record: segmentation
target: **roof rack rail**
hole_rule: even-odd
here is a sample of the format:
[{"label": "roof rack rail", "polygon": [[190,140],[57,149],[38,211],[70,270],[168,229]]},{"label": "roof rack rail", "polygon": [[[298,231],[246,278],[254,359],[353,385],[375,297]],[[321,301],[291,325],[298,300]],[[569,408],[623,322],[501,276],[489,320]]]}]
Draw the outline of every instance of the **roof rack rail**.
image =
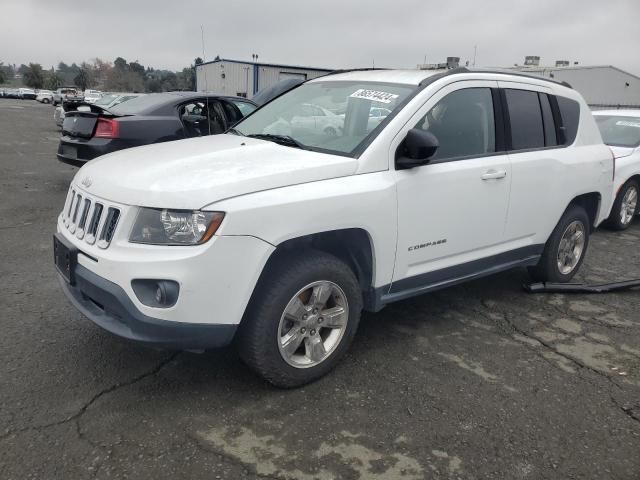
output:
[{"label": "roof rack rail", "polygon": [[[331,71],[325,74],[319,76],[321,77],[338,74],[353,72],[366,71],[389,70],[388,68],[372,67],[365,67],[361,68],[339,69]],[[313,78],[317,78],[319,77],[315,77]]]},{"label": "roof rack rail", "polygon": [[453,70],[463,70],[459,73],[489,73],[502,74],[522,77],[545,81],[564,86],[568,88],[573,88],[568,82],[556,80],[552,78],[538,75],[529,74],[525,72],[515,70],[496,68],[468,67],[460,67]]}]

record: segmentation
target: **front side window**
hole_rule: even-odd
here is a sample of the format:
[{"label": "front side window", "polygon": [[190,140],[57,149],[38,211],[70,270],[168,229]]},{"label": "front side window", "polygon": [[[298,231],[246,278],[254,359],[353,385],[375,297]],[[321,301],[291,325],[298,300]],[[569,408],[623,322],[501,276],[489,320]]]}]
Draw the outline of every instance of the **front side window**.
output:
[{"label": "front side window", "polygon": [[390,114],[398,110],[404,102],[418,87],[409,85],[372,82],[340,81],[321,81],[304,84],[273,100],[237,124],[234,129],[237,134],[266,138],[289,137],[302,148],[339,154],[356,155],[380,130],[381,121],[372,121],[371,110],[382,109]]},{"label": "front side window", "polygon": [[438,139],[439,147],[431,158],[433,160],[484,155],[495,152],[495,126],[492,95],[490,88],[469,88],[452,92],[443,98],[416,124],[415,128],[419,128],[430,132]]},{"label": "front side window", "polygon": [[596,115],[595,118],[605,144],[612,146],[616,146],[632,148],[640,146],[640,117],[621,116],[609,115]]},{"label": "front side window", "polygon": [[541,108],[538,93],[534,91],[510,89],[506,89],[505,92],[510,120],[512,148],[514,150],[520,150],[540,148],[545,147],[545,139]]}]

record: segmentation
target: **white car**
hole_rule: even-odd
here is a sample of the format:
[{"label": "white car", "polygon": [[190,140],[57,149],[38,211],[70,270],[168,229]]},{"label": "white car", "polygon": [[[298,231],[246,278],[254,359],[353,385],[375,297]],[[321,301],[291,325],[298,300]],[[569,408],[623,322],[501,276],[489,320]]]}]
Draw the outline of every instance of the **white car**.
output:
[{"label": "white car", "polygon": [[35,90],[34,90],[30,88],[19,88],[18,91],[18,98],[23,99],[36,99],[37,96]]},{"label": "white car", "polygon": [[612,229],[623,230],[630,226],[634,217],[639,212],[640,174],[640,110],[630,110],[605,110],[593,112],[605,143],[610,146],[616,159],[614,187],[614,200],[608,224]]},{"label": "white car", "polygon": [[[267,380],[280,387],[300,386],[327,373],[343,356],[355,334],[362,310],[378,311],[386,304],[508,269],[527,266],[539,280],[565,282],[571,280],[585,258],[591,230],[607,217],[611,202],[613,159],[583,98],[576,91],[553,80],[519,74],[461,68],[444,72],[379,70],[343,72],[308,81],[258,109],[225,134],[145,146],[111,153],[87,163],[74,177],[54,235],[55,259],[63,291],[80,312],[108,331],[128,339],[178,349],[205,349],[225,345],[236,339],[243,360]],[[292,118],[306,104],[347,104],[341,130],[333,137],[312,126],[280,135],[268,131],[273,124]],[[372,132],[367,131],[371,108],[386,108],[391,112]]]},{"label": "white car", "polygon": [[49,90],[39,90],[37,93],[36,100],[40,102],[41,103],[48,104],[52,102],[53,100],[53,92]]},{"label": "white car", "polygon": [[265,130],[266,133],[270,133],[283,135],[289,135],[307,132],[312,130],[321,134],[331,136],[337,136],[341,131],[344,121],[344,116],[337,115],[326,108],[315,104],[306,103],[288,111],[286,115],[280,117]]},{"label": "white car", "polygon": [[103,92],[96,90],[90,90],[88,89],[84,91],[84,102],[89,104],[93,104],[103,96]]}]

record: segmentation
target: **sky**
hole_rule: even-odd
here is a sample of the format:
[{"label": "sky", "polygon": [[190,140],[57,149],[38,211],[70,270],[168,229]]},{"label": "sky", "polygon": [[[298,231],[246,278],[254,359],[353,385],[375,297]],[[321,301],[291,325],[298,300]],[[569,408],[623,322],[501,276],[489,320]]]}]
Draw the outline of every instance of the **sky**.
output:
[{"label": "sky", "polygon": [[335,68],[379,67],[414,68],[426,59],[428,63],[444,62],[447,56],[458,56],[472,64],[477,45],[476,65],[505,67],[523,63],[525,55],[539,55],[543,65],[553,65],[558,58],[585,65],[611,64],[640,76],[640,0],[452,0],[448,1],[414,0],[375,1],[369,0],[181,0],[112,0],[105,2],[89,0],[2,0],[0,23],[0,61],[12,64],[38,62],[48,69],[62,61],[69,63],[99,58],[112,61],[118,56],[159,69],[181,70],[203,55],[201,27],[204,31],[204,59],[211,60],[217,55],[228,59],[250,60],[253,53],[258,54],[260,62]]}]

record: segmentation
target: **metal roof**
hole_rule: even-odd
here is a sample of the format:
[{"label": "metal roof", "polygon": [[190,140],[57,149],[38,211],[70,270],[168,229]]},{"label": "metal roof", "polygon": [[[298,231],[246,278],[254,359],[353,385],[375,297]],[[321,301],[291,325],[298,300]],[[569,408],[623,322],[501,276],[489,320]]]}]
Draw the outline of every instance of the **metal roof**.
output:
[{"label": "metal roof", "polygon": [[205,65],[217,63],[235,63],[249,65],[255,65],[261,67],[287,68],[290,69],[307,70],[311,71],[328,72],[334,71],[336,69],[326,68],[310,67],[304,66],[292,65],[265,63],[254,62],[248,61],[244,61],[232,59],[220,58],[221,59],[204,62],[202,64],[196,65],[196,68]]}]

